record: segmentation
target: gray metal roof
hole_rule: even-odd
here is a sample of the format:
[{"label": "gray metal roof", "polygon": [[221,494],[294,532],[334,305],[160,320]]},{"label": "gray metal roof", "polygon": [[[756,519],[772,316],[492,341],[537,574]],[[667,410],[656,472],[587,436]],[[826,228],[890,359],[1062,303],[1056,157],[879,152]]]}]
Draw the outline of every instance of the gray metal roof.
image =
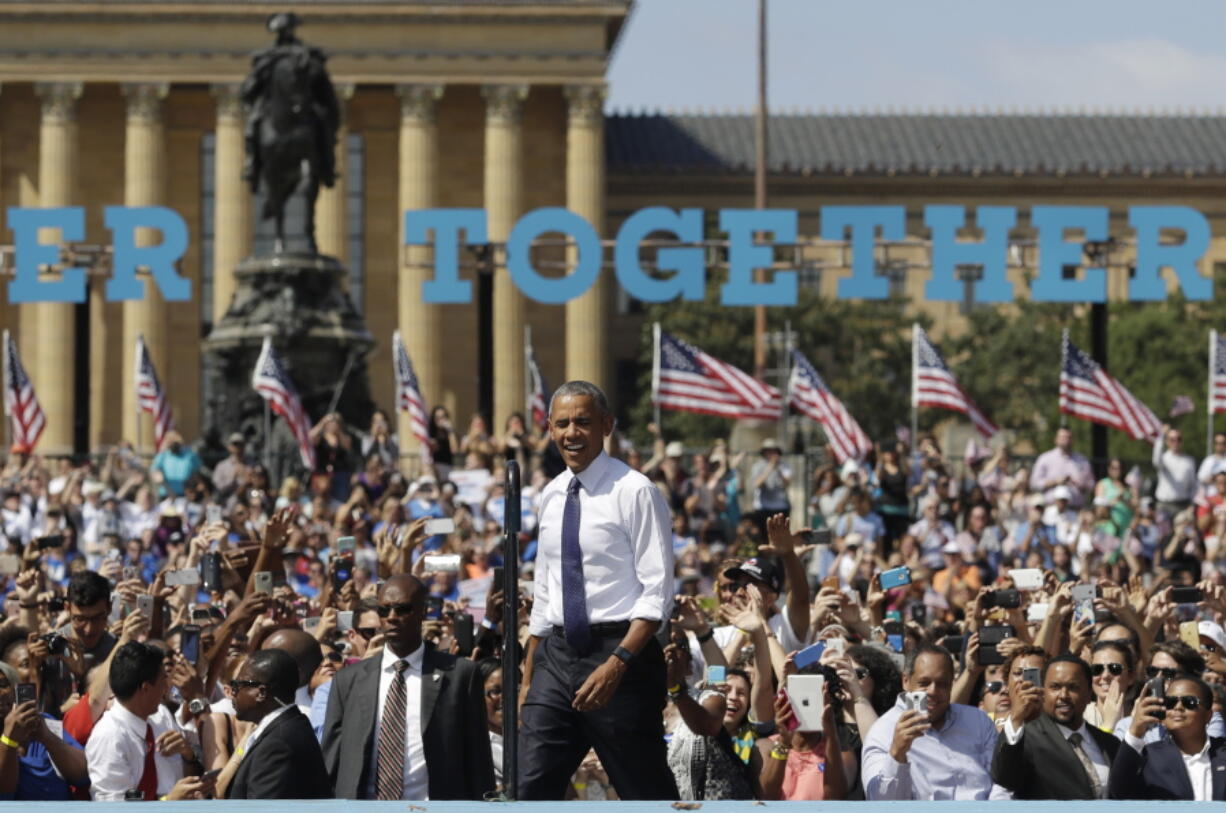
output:
[{"label": "gray metal roof", "polygon": [[[1004,114],[823,114],[773,114],[770,125],[768,163],[771,173],[827,175],[929,175],[933,173],[964,175],[1085,175],[1186,176],[1226,174],[1226,115]],[[754,160],[754,117],[750,114],[645,114],[613,113],[606,122],[608,167],[615,172],[739,173],[752,171]]]}]

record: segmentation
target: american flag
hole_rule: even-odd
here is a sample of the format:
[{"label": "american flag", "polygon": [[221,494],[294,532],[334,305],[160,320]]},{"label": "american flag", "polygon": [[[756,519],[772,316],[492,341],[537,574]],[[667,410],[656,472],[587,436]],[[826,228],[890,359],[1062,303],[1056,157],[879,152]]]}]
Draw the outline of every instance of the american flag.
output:
[{"label": "american flag", "polygon": [[9,331],[5,330],[3,335],[4,345],[4,412],[11,417],[12,437],[13,444],[32,452],[46,426],[46,418],[30,381],[20,360],[16,344],[10,337]]},{"label": "american flag", "polygon": [[531,342],[530,333],[525,332],[525,353],[529,387],[527,403],[527,408],[532,424],[543,430],[548,429],[549,423],[548,408],[549,392]]},{"label": "american flag", "polygon": [[165,435],[174,428],[173,414],[169,402],[157,376],[153,363],[141,334],[136,341],[135,379],[134,384],[136,394],[138,409],[154,416],[154,434],[155,448],[161,449]]},{"label": "american flag", "polygon": [[1209,387],[1210,406],[1213,413],[1226,412],[1226,340],[1215,330],[1210,332],[1211,377]]},{"label": "american flag", "polygon": [[926,406],[948,409],[966,414],[978,431],[986,438],[990,438],[999,431],[998,427],[987,418],[960,386],[940,354],[919,325],[915,324],[913,330],[913,360],[912,407]]},{"label": "american flag", "polygon": [[1174,398],[1168,414],[1171,419],[1194,411],[1195,407],[1191,398],[1186,395],[1179,395]]},{"label": "american flag", "polygon": [[842,403],[830,390],[810,362],[798,350],[793,350],[793,367],[789,385],[789,403],[800,412],[821,424],[839,464],[851,459],[860,460],[872,449],[871,441]]},{"label": "american flag", "polygon": [[778,390],[752,377],[733,366],[718,360],[682,340],[660,331],[657,324],[656,358],[653,379],[653,401],[662,408],[708,414],[737,419],[778,419],[782,413],[782,398]]},{"label": "american flag", "polygon": [[428,457],[430,448],[430,441],[426,403],[420,391],[419,383],[414,371],[401,335],[399,331],[393,333],[393,358],[397,397],[397,409],[409,413],[411,431],[422,447],[422,457]]},{"label": "american flag", "polygon": [[1161,431],[1161,423],[1151,410],[1138,400],[1125,388],[1107,373],[1092,359],[1071,343],[1065,330],[1062,346],[1062,365],[1060,377],[1059,400],[1060,411],[1093,422],[1107,425],[1123,431],[1136,440],[1154,441]]},{"label": "american flag", "polygon": [[310,438],[310,420],[303,407],[297,391],[273,346],[271,337],[266,336],[253,374],[252,386],[268,402],[271,409],[285,420],[298,444],[302,463],[309,471],[314,469],[315,463],[314,448]]}]

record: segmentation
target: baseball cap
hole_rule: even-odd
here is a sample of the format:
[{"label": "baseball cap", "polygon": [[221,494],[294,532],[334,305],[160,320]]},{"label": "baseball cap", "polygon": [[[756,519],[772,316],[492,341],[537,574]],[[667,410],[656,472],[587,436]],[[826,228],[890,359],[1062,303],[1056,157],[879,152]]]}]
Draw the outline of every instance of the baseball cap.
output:
[{"label": "baseball cap", "polygon": [[738,567],[724,571],[728,575],[736,577],[743,576],[764,584],[777,593],[782,592],[784,577],[782,569],[776,559],[764,557],[755,557],[746,560]]},{"label": "baseball cap", "polygon": [[667,444],[666,449],[666,457],[682,457],[684,454],[684,445],[679,441],[672,441]]},{"label": "baseball cap", "polygon": [[1226,630],[1220,625],[1212,621],[1200,621],[1198,625],[1198,630],[1200,638],[1206,638],[1215,644],[1219,651],[1226,652]]},{"label": "baseball cap", "polygon": [[951,541],[942,546],[942,554],[955,554],[962,555],[962,550],[956,542]]},{"label": "baseball cap", "polygon": [[234,432],[229,435],[227,439],[227,445],[245,445],[246,440],[244,435],[240,432]]},{"label": "baseball cap", "polygon": [[1053,488],[1049,494],[1049,502],[1052,503],[1062,499],[1070,502],[1072,498],[1072,491],[1066,486],[1061,485]]}]

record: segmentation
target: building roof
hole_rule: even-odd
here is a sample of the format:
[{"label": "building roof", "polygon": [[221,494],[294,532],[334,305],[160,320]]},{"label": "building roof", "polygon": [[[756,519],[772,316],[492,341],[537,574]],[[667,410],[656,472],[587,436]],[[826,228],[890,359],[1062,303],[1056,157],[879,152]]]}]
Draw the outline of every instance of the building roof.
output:
[{"label": "building roof", "polygon": [[[771,173],[805,175],[1013,175],[1074,176],[1103,175],[1188,177],[1226,174],[1226,115],[1004,114],[818,114],[773,115],[770,122],[768,164]],[[608,167],[612,172],[751,173],[754,165],[754,118],[752,114],[645,114],[613,113],[606,121]]]}]

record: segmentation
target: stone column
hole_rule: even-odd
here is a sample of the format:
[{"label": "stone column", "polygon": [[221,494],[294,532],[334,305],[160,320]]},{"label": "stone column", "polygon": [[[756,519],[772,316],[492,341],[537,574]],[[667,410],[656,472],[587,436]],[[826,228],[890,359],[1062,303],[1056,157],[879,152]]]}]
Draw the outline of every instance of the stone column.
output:
[{"label": "stone column", "polygon": [[213,85],[213,93],[217,101],[214,164],[214,187],[212,324],[216,325],[227,310],[235,288],[234,270],[238,264],[250,254],[252,233],[249,186],[242,178],[245,153],[243,137],[244,115],[239,95],[239,86],[235,84]]},{"label": "stone column", "polygon": [[[346,141],[348,132],[345,122],[345,104],[354,94],[354,84],[336,84],[335,89],[342,115],[336,138],[335,164],[337,180],[332,188],[321,187],[316,206],[316,238],[318,250],[323,254],[335,257],[344,265],[347,261],[347,150]],[[344,283],[348,288],[348,276]]]},{"label": "stone column", "polygon": [[[26,306],[22,318],[31,317],[35,323],[36,347],[21,347],[27,365],[32,367],[31,378],[46,417],[47,424],[37,450],[44,455],[64,455],[73,452],[75,409],[75,305],[68,303],[36,303]],[[46,208],[73,205],[76,196],[78,151],[77,146],[76,104],[84,89],[81,82],[36,83],[36,91],[41,99],[38,206]],[[58,229],[45,229],[40,235],[40,242],[63,242]]]},{"label": "stone column", "polygon": [[[431,208],[437,206],[438,184],[438,150],[437,104],[443,93],[443,86],[430,84],[402,84],[397,87],[401,110],[399,134],[399,207],[401,246],[398,303],[398,324],[417,377],[427,411],[442,400],[442,365],[443,351],[440,306],[427,304],[422,299],[422,284],[434,275],[430,267],[433,252],[426,246],[403,247],[404,233],[403,213],[410,210]],[[420,453],[420,445],[413,435],[408,412],[398,412],[398,433],[402,454],[413,459]]]},{"label": "stone column", "polygon": [[[124,204],[129,207],[163,205],[166,201],[166,153],[162,115],[162,104],[168,92],[168,85],[151,83],[124,84],[123,91],[127,101],[125,140],[125,173]],[[123,437],[132,441],[140,453],[155,454],[153,415],[139,415],[134,384],[135,372],[135,347],[138,336],[143,336],[151,358],[165,387],[169,357],[166,304],[160,291],[149,274],[141,273],[145,293],[142,299],[123,302],[123,339],[121,350],[123,373],[121,381]],[[141,228],[136,235],[137,246],[155,245],[162,238],[156,231]]]},{"label": "stone column", "polygon": [[[602,235],[604,230],[605,203],[603,105],[606,89],[601,85],[573,85],[565,88],[568,108],[566,174],[566,207],[583,217]],[[595,284],[582,296],[566,303],[566,379],[571,380],[587,380],[604,389],[611,399],[615,396],[609,389],[608,334],[608,276],[602,271]],[[567,250],[572,267],[578,258],[574,248]]]},{"label": "stone column", "polygon": [[[484,201],[488,216],[488,239],[494,243],[505,243],[516,220],[523,212],[522,105],[528,94],[527,85],[487,85],[482,89],[487,105],[485,137]],[[491,427],[499,433],[511,412],[524,410],[526,400],[524,352],[525,299],[512,282],[505,264],[505,252],[495,252],[496,264],[493,273],[493,318],[494,412]],[[457,417],[461,425],[465,425],[465,418]]]}]

